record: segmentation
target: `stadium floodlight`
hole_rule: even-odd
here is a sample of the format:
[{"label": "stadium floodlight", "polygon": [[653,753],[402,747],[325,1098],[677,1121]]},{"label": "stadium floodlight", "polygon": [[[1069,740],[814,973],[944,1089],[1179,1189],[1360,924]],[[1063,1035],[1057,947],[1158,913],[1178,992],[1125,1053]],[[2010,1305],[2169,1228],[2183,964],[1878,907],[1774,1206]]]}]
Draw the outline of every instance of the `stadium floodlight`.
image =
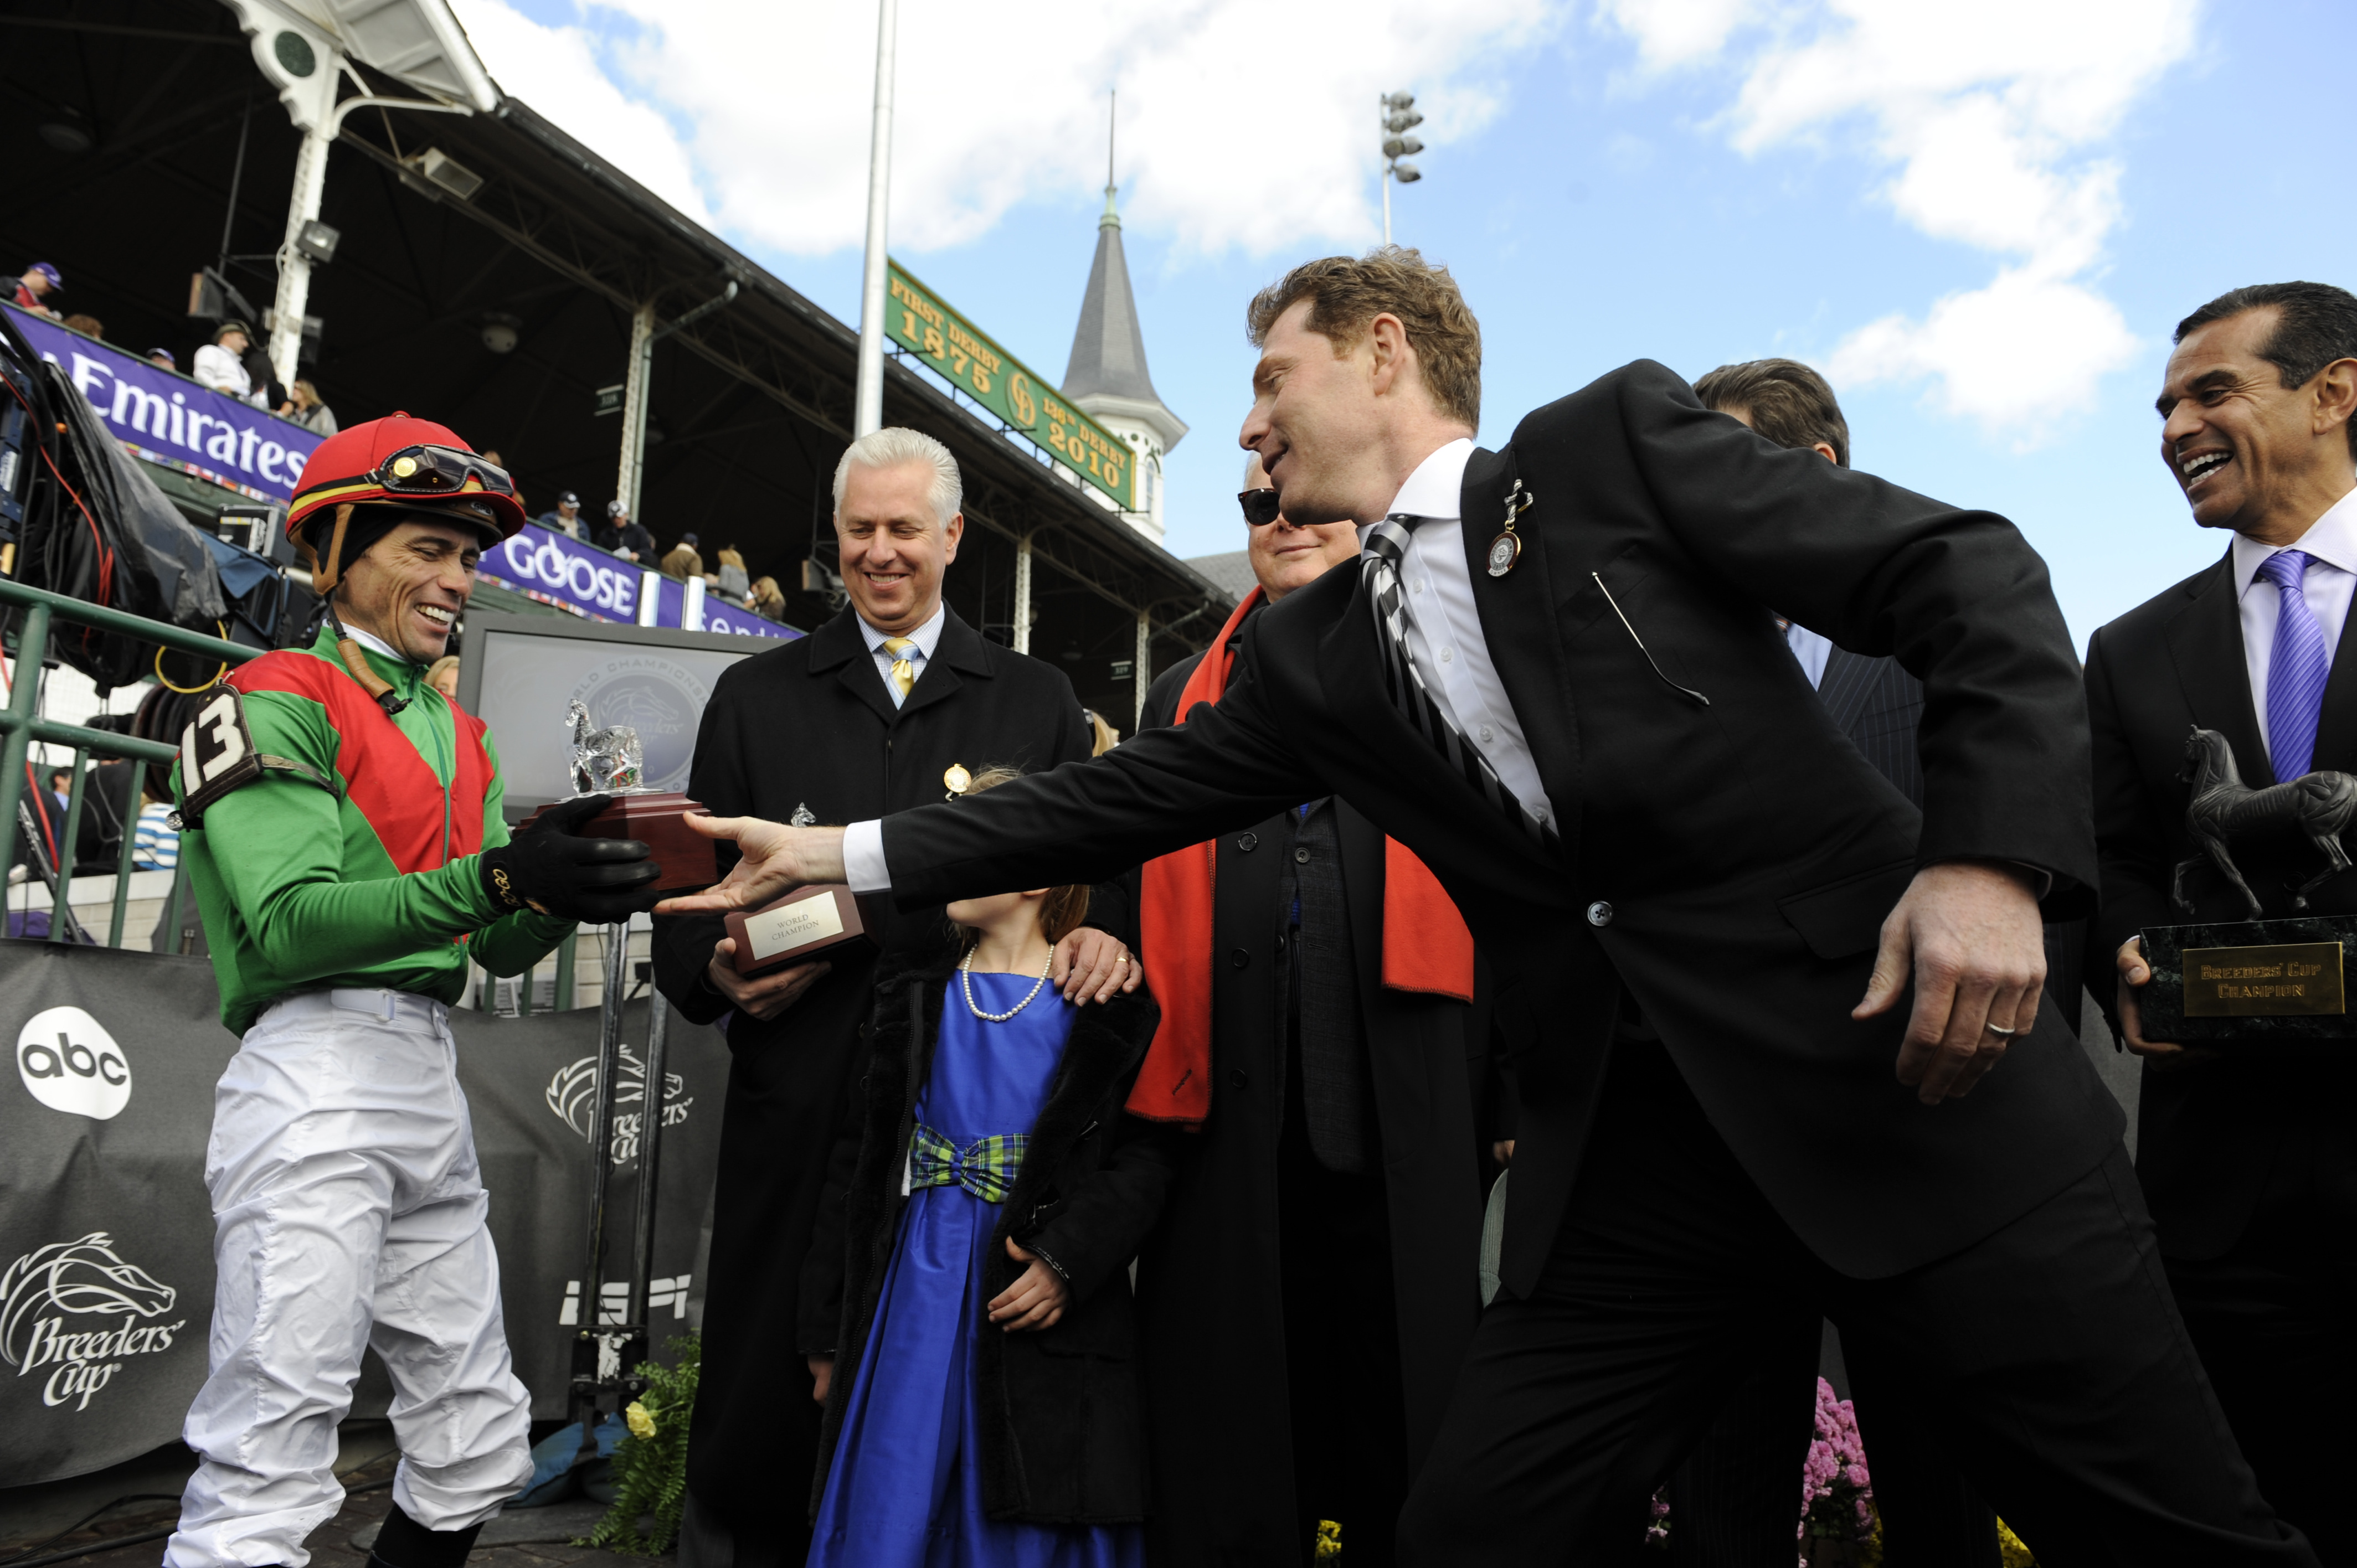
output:
[{"label": "stadium floodlight", "polygon": [[1425,121],[1423,115],[1414,111],[1415,96],[1411,91],[1402,91],[1382,94],[1379,98],[1380,150],[1385,161],[1383,172],[1383,243],[1392,244],[1391,185],[1395,181],[1401,184],[1414,183],[1423,177],[1414,165],[1401,160],[1424,150],[1424,143],[1406,133]]}]

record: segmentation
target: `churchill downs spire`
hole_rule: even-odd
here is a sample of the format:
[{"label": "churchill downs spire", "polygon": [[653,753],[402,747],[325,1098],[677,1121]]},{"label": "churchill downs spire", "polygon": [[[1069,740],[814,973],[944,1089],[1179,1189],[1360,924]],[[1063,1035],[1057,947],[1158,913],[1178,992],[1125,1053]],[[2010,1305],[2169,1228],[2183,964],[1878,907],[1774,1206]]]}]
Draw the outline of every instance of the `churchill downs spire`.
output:
[{"label": "churchill downs spire", "polygon": [[1062,387],[1063,395],[1125,440],[1138,454],[1136,510],[1123,515],[1146,537],[1159,543],[1164,534],[1163,457],[1187,433],[1189,426],[1166,406],[1153,387],[1124,251],[1110,134],[1105,209],[1100,220],[1098,243]]}]

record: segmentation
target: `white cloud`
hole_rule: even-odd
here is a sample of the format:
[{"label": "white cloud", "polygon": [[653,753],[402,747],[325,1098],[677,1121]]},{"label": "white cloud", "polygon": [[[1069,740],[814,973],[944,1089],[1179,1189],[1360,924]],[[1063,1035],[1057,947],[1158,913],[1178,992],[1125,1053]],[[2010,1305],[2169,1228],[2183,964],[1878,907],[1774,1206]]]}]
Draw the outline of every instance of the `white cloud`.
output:
[{"label": "white cloud", "polygon": [[1644,63],[1658,69],[1717,59],[1748,28],[1766,35],[1740,63],[1744,80],[1723,120],[1736,147],[1749,155],[1865,125],[1869,151],[1895,169],[1878,193],[1917,230],[2005,257],[1989,285],[1937,300],[1921,318],[1892,315],[1853,332],[1834,352],[1835,371],[1853,381],[1931,379],[1938,405],[2032,446],[2091,399],[2096,381],[2138,351],[2120,313],[2093,288],[2106,240],[2121,218],[2118,162],[2100,153],[2134,103],[2192,49],[2198,0],[1988,0],[1970,6],[1929,5],[1918,0],[1802,0],[1768,10],[1742,0],[1608,0],[1607,16],[1635,39]]},{"label": "white cloud", "polygon": [[[1186,250],[1263,254],[1315,241],[1363,244],[1376,234],[1376,97],[1386,89],[1412,88],[1428,122],[1419,131],[1441,157],[1503,109],[1503,90],[1485,70],[1549,27],[1549,0],[1462,0],[1448,9],[1388,0],[1108,0],[1083,12],[1018,12],[946,0],[903,0],[899,16],[891,220],[894,250],[909,254],[974,239],[1025,199],[1097,188],[1104,170],[1106,90],[1120,87],[1120,169],[1125,222],[1175,236]],[[760,0],[619,0],[583,10],[576,25],[547,28],[520,18],[502,0],[456,0],[501,85],[619,162],[622,144],[677,188],[700,185],[719,230],[769,249],[812,256],[858,245],[863,236],[877,12],[868,5],[763,4]],[[618,81],[640,105],[627,123],[614,113]]]},{"label": "white cloud", "polygon": [[457,0],[456,8],[471,41],[502,91],[530,105],[694,220],[707,224],[712,220],[686,147],[660,112],[626,95],[602,70],[592,37],[580,27],[546,26],[525,17],[502,0]]}]

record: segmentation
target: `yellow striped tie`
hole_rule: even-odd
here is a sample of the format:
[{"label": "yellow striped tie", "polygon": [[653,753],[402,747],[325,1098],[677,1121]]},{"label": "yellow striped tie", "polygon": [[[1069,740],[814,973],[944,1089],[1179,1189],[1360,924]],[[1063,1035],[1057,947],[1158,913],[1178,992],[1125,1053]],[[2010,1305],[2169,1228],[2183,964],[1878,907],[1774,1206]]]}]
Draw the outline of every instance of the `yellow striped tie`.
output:
[{"label": "yellow striped tie", "polygon": [[881,646],[895,658],[889,672],[903,700],[911,693],[916,677],[914,665],[908,653],[915,647],[912,639],[905,638],[886,638]]}]

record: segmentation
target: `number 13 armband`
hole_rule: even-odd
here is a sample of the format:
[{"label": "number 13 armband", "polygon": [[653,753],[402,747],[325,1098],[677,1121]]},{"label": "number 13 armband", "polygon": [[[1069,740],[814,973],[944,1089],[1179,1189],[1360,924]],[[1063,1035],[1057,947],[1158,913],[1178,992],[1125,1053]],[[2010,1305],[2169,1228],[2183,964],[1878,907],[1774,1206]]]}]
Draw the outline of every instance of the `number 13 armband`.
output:
[{"label": "number 13 armband", "polygon": [[280,770],[322,789],[340,801],[344,793],[339,781],[299,761],[259,752],[244,717],[241,693],[232,687],[221,687],[208,699],[184,731],[179,752],[181,804],[172,819],[176,830],[201,828],[203,812],[226,795],[264,777],[267,771]]}]

